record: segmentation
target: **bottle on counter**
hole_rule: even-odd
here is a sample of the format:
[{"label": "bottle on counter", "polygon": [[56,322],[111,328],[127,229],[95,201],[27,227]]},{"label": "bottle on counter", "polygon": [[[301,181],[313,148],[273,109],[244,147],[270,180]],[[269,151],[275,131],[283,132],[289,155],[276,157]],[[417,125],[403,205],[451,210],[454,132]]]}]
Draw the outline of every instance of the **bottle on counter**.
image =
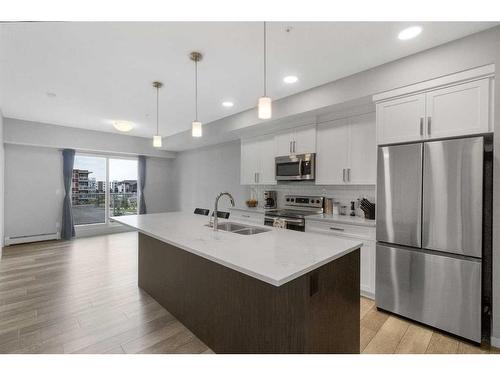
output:
[{"label": "bottle on counter", "polygon": [[355,216],[356,216],[355,206],[355,202],[353,201],[351,201],[350,216],[354,217]]}]

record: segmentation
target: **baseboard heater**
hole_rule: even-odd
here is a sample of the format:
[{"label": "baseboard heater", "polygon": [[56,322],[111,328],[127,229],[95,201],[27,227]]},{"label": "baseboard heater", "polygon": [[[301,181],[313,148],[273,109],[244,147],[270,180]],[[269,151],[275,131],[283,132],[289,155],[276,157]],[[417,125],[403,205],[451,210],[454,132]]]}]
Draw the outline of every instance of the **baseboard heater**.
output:
[{"label": "baseboard heater", "polygon": [[19,236],[5,237],[5,245],[7,246],[17,244],[35,242],[43,241],[54,240],[60,239],[60,232],[55,232],[53,233],[49,233],[30,235]]}]

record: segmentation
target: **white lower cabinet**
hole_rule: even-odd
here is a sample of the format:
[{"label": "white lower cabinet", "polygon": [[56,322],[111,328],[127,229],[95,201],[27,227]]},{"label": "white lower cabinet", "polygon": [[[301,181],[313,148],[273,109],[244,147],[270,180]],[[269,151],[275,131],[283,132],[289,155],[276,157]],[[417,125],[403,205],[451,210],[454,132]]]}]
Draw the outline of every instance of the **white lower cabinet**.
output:
[{"label": "white lower cabinet", "polygon": [[367,297],[374,298],[375,294],[375,269],[376,265],[375,260],[376,249],[375,232],[375,227],[371,227],[347,224],[333,222],[306,220],[305,231],[315,233],[347,238],[362,241],[363,244],[360,250],[360,288],[361,294]]}]

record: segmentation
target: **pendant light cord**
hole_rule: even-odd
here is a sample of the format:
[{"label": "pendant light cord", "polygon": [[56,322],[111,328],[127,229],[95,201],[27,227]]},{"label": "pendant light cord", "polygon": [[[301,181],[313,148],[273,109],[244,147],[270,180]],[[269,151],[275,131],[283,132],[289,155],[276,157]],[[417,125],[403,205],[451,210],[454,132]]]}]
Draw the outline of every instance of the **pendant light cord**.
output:
[{"label": "pendant light cord", "polygon": [[264,28],[263,33],[264,41],[263,46],[264,44],[264,96],[267,96],[267,42],[266,27],[266,23],[264,20]]},{"label": "pendant light cord", "polygon": [[157,87],[157,108],[156,112],[157,127],[157,131],[156,135],[159,135],[159,87]]},{"label": "pendant light cord", "polygon": [[198,71],[197,66],[198,62],[199,61],[195,60],[195,121],[198,121]]}]

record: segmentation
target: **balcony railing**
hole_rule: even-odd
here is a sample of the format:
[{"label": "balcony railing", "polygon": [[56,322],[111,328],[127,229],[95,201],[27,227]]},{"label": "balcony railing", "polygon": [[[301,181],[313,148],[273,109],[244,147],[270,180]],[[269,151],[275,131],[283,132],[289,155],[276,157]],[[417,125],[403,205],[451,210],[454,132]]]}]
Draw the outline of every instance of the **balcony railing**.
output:
[{"label": "balcony railing", "polygon": [[[80,193],[72,194],[73,217],[75,225],[101,223],[105,222],[106,193],[86,193]],[[109,216],[120,216],[124,215],[137,214],[137,193],[110,193],[109,210]]]}]

